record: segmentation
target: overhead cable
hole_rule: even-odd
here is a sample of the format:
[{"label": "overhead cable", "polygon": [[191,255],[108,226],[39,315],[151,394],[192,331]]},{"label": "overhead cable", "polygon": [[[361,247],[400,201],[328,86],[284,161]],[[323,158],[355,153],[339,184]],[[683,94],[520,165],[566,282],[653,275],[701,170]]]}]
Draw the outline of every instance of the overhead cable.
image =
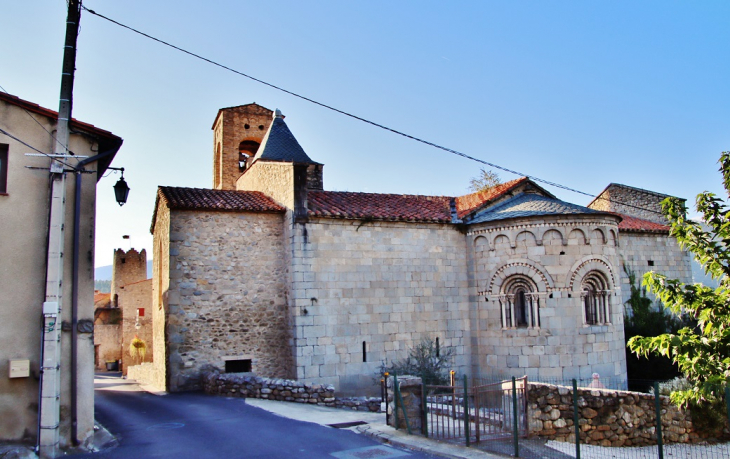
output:
[{"label": "overhead cable", "polygon": [[71,165],[66,162],[59,159],[55,157],[32,146],[19,138],[0,128],[0,133],[1,133],[17,141],[27,147],[47,157],[53,161],[55,161],[74,170],[78,170],[76,166]]},{"label": "overhead cable", "polygon": [[496,169],[520,176],[524,176],[534,181],[596,199],[604,200],[629,207],[658,214],[663,214],[661,212],[627,203],[605,198],[564,185],[521,172],[480,159],[458,151],[411,135],[339,109],[299,94],[252,76],[177,46],[96,12],[82,5],[83,9],[96,16],[164,45],[221,68],[282,92],[343,115],[360,121],[415,141]]}]

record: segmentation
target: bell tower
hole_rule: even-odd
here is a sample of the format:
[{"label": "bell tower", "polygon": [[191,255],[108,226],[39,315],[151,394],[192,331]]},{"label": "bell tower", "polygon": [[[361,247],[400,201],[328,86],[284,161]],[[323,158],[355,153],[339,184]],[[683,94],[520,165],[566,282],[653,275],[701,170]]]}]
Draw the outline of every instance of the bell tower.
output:
[{"label": "bell tower", "polygon": [[257,151],[272,122],[272,111],[255,103],[220,109],[213,125],[214,136],[213,189],[234,190],[238,179],[246,168]]}]

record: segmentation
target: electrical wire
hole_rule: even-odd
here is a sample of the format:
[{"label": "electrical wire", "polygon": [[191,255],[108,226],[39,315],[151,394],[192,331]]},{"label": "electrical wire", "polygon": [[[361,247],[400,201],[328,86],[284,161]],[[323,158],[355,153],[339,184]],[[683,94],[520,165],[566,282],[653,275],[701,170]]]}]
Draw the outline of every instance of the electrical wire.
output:
[{"label": "electrical wire", "polygon": [[[39,126],[50,136],[52,140],[60,145],[65,151],[67,153],[74,154],[64,145],[49,131],[24,107],[20,106],[32,120]],[[0,89],[6,94],[11,95],[1,84]]]},{"label": "electrical wire", "polygon": [[602,197],[532,175],[523,173],[491,162],[486,161],[458,151],[403,132],[353,114],[307,97],[288,90],[252,76],[177,46],[117,21],[86,7],[81,5],[84,10],[107,21],[176,50],[264,85],[332,111],[415,141],[435,148],[496,169],[513,174],[526,177],[534,181],[575,193],[602,200],[653,213],[663,215],[662,212]]},{"label": "electrical wire", "polygon": [[38,149],[32,146],[26,142],[13,135],[6,131],[0,128],[0,133],[1,133],[19,142],[29,148],[45,156],[54,161],[58,162],[63,165],[78,172],[78,168],[50,155],[49,154]]}]

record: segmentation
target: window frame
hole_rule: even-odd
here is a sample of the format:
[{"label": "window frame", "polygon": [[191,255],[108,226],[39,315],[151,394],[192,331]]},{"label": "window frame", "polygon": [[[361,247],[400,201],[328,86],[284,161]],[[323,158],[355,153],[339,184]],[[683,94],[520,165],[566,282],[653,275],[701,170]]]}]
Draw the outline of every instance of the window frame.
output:
[{"label": "window frame", "polygon": [[605,277],[599,271],[592,271],[585,275],[581,282],[580,299],[584,326],[591,326],[610,325],[612,312],[611,297],[609,285]]},{"label": "window frame", "polygon": [[[519,275],[515,275],[506,280],[499,298],[502,329],[540,329],[540,302],[537,287],[529,278]],[[525,321],[520,321],[521,317]]]},{"label": "window frame", "polygon": [[7,185],[9,172],[9,145],[0,143],[0,195],[8,195],[8,189]]}]

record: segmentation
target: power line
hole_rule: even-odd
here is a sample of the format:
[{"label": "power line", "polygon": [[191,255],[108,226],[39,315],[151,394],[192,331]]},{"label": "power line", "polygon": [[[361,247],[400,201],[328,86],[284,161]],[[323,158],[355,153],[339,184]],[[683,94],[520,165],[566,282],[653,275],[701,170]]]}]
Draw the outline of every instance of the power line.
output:
[{"label": "power line", "polygon": [[53,161],[55,161],[76,171],[78,171],[78,168],[50,155],[49,154],[38,149],[30,145],[24,141],[4,130],[0,127],[0,133],[1,133],[17,141],[27,147],[47,157]]},{"label": "power line", "polygon": [[[58,143],[67,153],[74,154],[64,145],[49,131],[24,107],[20,106],[33,121],[39,126],[52,138],[54,142]],[[0,89],[6,94],[11,95],[5,88],[0,85]]]},{"label": "power line", "polygon": [[274,89],[343,115],[360,121],[415,141],[496,169],[520,176],[524,176],[534,181],[596,199],[599,199],[658,214],[663,213],[655,210],[644,208],[628,203],[624,203],[606,198],[602,198],[590,193],[578,190],[574,188],[527,174],[486,161],[438,144],[411,135],[350,113],[288,90],[252,76],[177,46],[96,12],[82,5],[82,8],[92,14],[147,38],[191,56]]}]

